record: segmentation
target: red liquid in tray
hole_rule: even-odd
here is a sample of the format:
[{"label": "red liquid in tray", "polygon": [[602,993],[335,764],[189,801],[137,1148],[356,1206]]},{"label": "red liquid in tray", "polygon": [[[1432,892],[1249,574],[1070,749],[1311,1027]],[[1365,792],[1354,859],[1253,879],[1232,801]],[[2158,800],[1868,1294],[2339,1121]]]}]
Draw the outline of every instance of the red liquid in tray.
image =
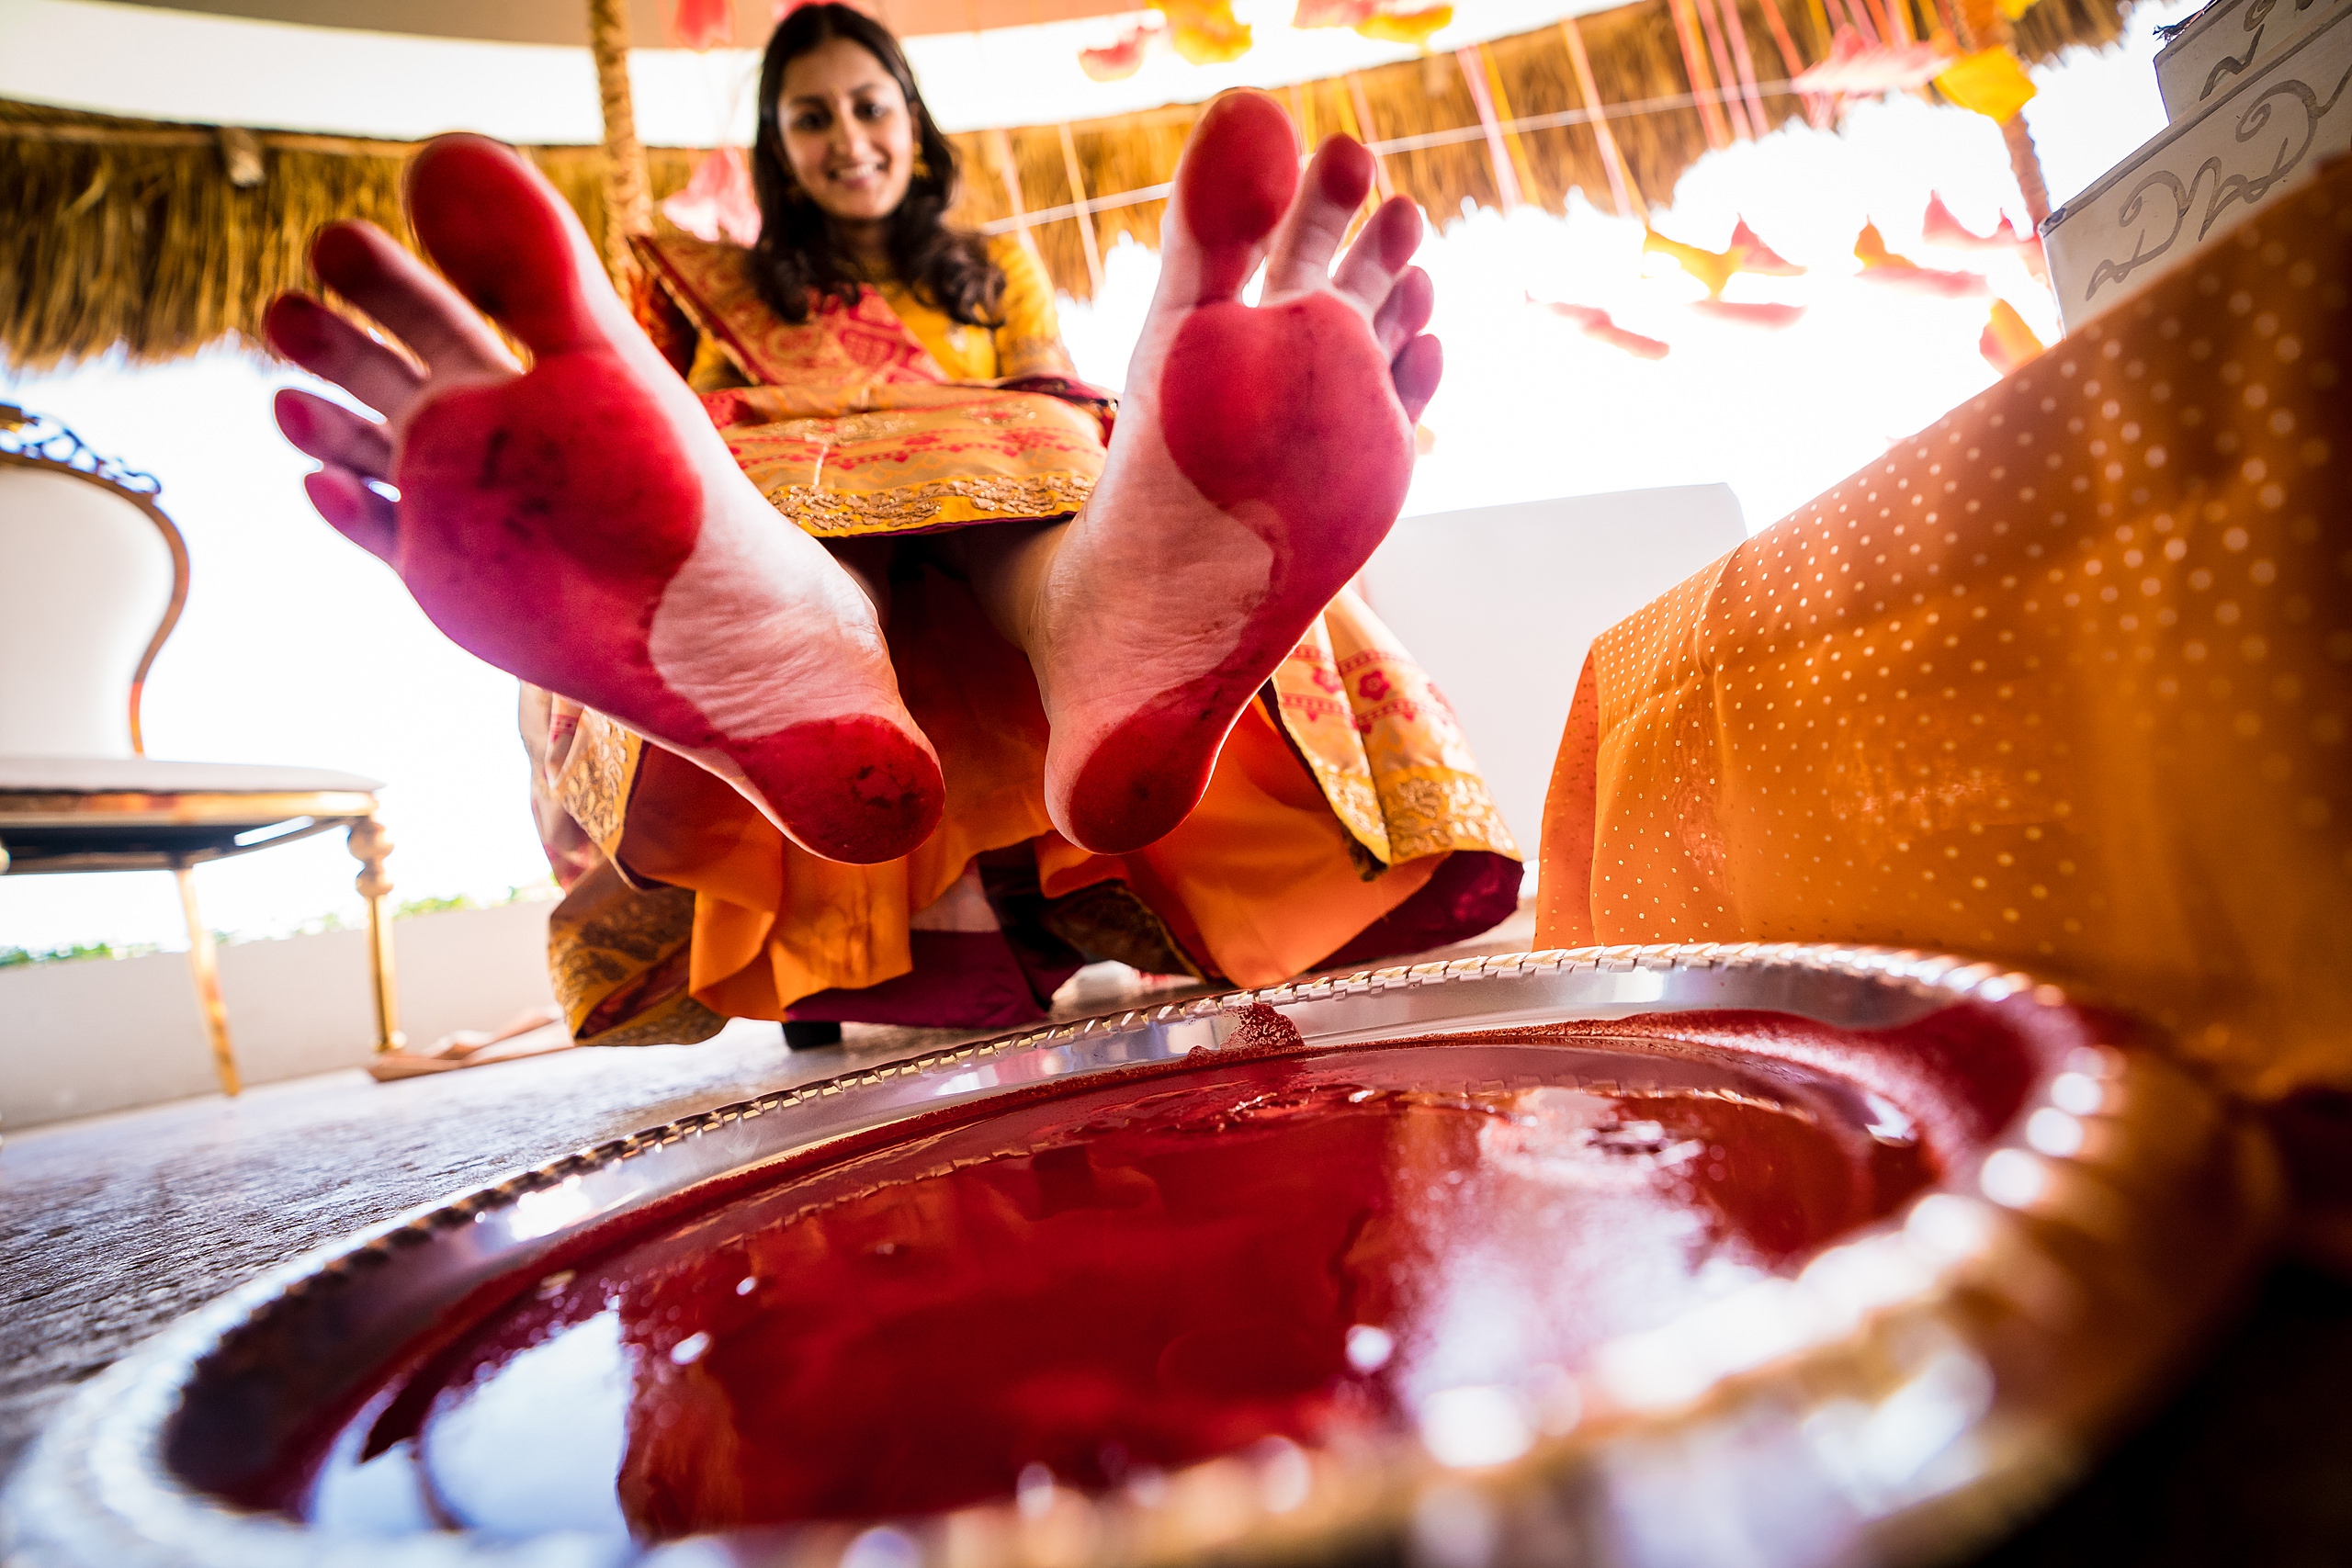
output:
[{"label": "red liquid in tray", "polygon": [[1024,1472],[1093,1489],[1280,1438],[1310,1444],[1350,1431],[1412,1430],[1442,1390],[1499,1386],[1537,1423],[1593,1346],[1794,1262],[1844,1231],[1885,1214],[1930,1177],[1928,1157],[1883,1103],[1801,1068],[1625,1054],[1586,1040],[1392,1047],[1206,1065],[1174,1076],[1094,1082],[795,1175],[538,1285],[375,1400],[334,1445],[308,1510],[322,1525],[469,1527],[503,1534],[598,1526],[649,1540],[736,1526],[930,1512],[1010,1495]]}]

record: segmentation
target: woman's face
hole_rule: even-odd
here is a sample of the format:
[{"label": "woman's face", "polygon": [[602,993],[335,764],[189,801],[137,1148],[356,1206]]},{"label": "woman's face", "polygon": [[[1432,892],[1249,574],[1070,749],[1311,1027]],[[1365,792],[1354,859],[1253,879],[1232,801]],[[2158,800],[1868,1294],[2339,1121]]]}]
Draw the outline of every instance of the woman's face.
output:
[{"label": "woman's face", "polygon": [[786,63],[778,113],[786,159],[795,180],[823,211],[838,220],[855,222],[883,220],[895,211],[909,190],[917,150],[914,121],[902,89],[877,59],[863,46],[844,39],[831,39]]}]

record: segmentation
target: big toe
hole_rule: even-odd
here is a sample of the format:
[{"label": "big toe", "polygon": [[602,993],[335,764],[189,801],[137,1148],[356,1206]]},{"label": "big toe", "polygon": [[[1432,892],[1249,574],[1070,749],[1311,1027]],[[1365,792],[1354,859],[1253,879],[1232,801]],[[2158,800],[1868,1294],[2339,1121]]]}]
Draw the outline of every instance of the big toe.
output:
[{"label": "big toe", "polygon": [[591,302],[611,290],[578,219],[544,175],[515,150],[482,135],[458,133],[436,138],[413,158],[406,175],[406,199],[411,223],[429,257],[469,299],[536,351],[545,353],[586,346],[602,335],[592,320]]},{"label": "big toe", "polygon": [[1194,127],[1176,175],[1175,204],[1184,238],[1196,251],[1201,275],[1198,299],[1226,299],[1237,294],[1254,268],[1261,250],[1291,204],[1298,181],[1299,145],[1288,117],[1271,96],[1250,89],[1228,93],[1214,102]]}]

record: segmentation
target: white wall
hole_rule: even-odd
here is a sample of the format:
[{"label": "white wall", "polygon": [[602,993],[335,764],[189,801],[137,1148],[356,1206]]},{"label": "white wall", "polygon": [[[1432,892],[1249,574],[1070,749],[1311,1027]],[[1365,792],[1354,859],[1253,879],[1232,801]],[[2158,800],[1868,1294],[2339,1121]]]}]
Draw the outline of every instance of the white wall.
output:
[{"label": "white wall", "polygon": [[[94,959],[0,969],[0,1126],[12,1129],[213,1092],[216,1082],[185,953],[161,953],[122,960]],[[257,1084],[365,1064],[373,1051],[372,1001],[364,929],[222,947],[219,960],[232,1036],[243,1081]],[[420,1047],[454,1029],[492,1029],[524,1009],[552,1002],[546,959],[546,925],[551,902],[520,902],[490,908],[446,912],[400,920],[393,925],[401,1027]]]},{"label": "white wall", "polygon": [[1504,817],[1534,865],[1544,800],[1586,652],[1593,637],[1747,538],[1739,503],[1728,486],[1715,483],[1575,497],[1411,517],[1400,521],[1363,571],[1363,585],[1374,608],[1428,671],[1456,710]]}]

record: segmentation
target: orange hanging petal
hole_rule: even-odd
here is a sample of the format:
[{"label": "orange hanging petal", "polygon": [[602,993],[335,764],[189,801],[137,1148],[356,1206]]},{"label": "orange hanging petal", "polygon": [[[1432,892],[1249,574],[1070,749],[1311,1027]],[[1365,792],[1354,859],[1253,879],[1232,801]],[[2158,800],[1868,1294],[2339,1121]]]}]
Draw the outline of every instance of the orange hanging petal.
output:
[{"label": "orange hanging petal", "polygon": [[1437,31],[1450,25],[1453,18],[1453,6],[1450,4],[1442,4],[1409,12],[1377,11],[1354,26],[1359,35],[1374,40],[1420,48]]},{"label": "orange hanging petal", "polygon": [[1731,276],[1740,269],[1740,254],[1736,244],[1727,253],[1714,253],[1666,237],[1652,231],[1645,233],[1643,248],[1645,253],[1667,255],[1705,287],[1711,299],[1719,298]]},{"label": "orange hanging petal", "polygon": [[1247,52],[1252,44],[1251,28],[1235,18],[1229,0],[1153,0],[1153,6],[1167,18],[1172,46],[1179,56],[1193,65],[1226,63]]},{"label": "orange hanging petal", "polygon": [[1997,299],[1992,304],[1988,321],[1979,340],[1980,354],[2000,375],[2007,376],[2042,352],[2045,346],[2007,300]]},{"label": "orange hanging petal", "polygon": [[2036,96],[2037,89],[2014,52],[2007,47],[1993,47],[1964,56],[1936,74],[1933,79],[1939,92],[1953,104],[2003,123],[2015,117],[2028,101]]}]

